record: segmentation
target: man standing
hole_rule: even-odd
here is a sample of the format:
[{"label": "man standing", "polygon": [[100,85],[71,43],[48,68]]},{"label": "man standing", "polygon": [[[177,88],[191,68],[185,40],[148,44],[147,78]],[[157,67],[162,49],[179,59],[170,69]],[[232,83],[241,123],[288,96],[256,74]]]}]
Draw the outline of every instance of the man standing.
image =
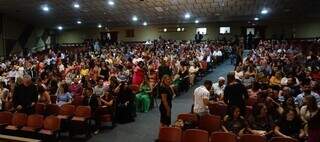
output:
[{"label": "man standing", "polygon": [[204,83],[204,85],[200,86],[194,90],[193,98],[194,102],[193,112],[199,115],[200,116],[204,116],[202,115],[208,114],[209,110],[208,107],[211,102],[209,100],[210,92],[212,85],[212,81],[208,80],[207,79]]},{"label": "man standing", "polygon": [[99,115],[98,108],[101,104],[99,97],[97,95],[93,94],[93,89],[91,88],[86,88],[85,95],[86,95],[83,101],[83,104],[87,106],[90,106],[93,118],[95,122],[94,130],[94,134],[98,134],[100,127],[100,123],[101,123]]},{"label": "man standing", "polygon": [[16,111],[25,113],[29,114],[33,112],[35,103],[37,102],[38,98],[38,94],[36,85],[33,84],[32,79],[30,75],[24,75],[23,78],[22,84],[16,86],[14,90],[13,97],[13,105]]},{"label": "man standing", "polygon": [[201,34],[199,33],[201,32],[197,32],[197,34],[195,36],[195,40],[198,45],[199,42],[200,44],[203,38],[203,35]]}]

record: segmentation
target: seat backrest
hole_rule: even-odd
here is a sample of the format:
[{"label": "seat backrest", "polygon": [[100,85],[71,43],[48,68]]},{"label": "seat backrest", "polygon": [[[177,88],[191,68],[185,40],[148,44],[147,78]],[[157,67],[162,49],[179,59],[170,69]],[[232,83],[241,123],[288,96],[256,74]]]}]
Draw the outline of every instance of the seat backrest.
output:
[{"label": "seat backrest", "polygon": [[208,142],[209,140],[209,136],[208,132],[203,130],[197,129],[189,129],[187,130],[183,133],[182,142]]},{"label": "seat backrest", "polygon": [[182,113],[181,115],[180,113],[177,117],[177,119],[180,119],[184,121],[190,121],[197,125],[198,123],[198,118],[196,114],[188,113]]},{"label": "seat backrest", "polygon": [[27,114],[23,113],[14,113],[13,116],[12,121],[12,125],[17,126],[25,126],[27,122]]},{"label": "seat backrest", "polygon": [[70,116],[74,115],[75,110],[75,106],[74,105],[66,104],[64,106],[63,104],[60,108],[59,114],[64,115]]},{"label": "seat backrest", "polygon": [[267,142],[266,138],[262,136],[250,134],[245,134],[240,137],[240,142]]},{"label": "seat backrest", "polygon": [[208,131],[210,133],[215,132],[213,131],[217,131],[221,129],[221,118],[220,116],[210,115],[205,115],[201,117],[200,116],[199,127],[200,129]]},{"label": "seat backrest", "polygon": [[237,136],[235,134],[224,132],[213,132],[211,135],[211,142],[237,142]]},{"label": "seat backrest", "polygon": [[55,115],[59,114],[60,108],[58,105],[54,104],[47,104],[46,107],[46,113],[49,115]]},{"label": "seat backrest", "polygon": [[279,137],[273,137],[271,140],[271,142],[298,142],[298,140],[293,139],[289,138]]},{"label": "seat backrest", "polygon": [[77,106],[83,105],[83,99],[85,99],[81,96],[78,96],[74,98],[71,104]]},{"label": "seat backrest", "polygon": [[52,115],[47,117],[46,117],[44,121],[44,129],[49,130],[56,131],[60,129],[60,119],[57,117]]},{"label": "seat backrest", "polygon": [[88,118],[91,117],[91,108],[88,106],[79,106],[76,108],[75,115],[75,116],[80,117]]},{"label": "seat backrest", "polygon": [[57,100],[57,96],[53,95],[50,95],[50,99],[53,104],[55,104]]},{"label": "seat backrest", "polygon": [[0,124],[11,124],[12,122],[12,120],[13,116],[11,112],[3,111],[5,112],[0,112]]},{"label": "seat backrest", "polygon": [[160,128],[159,135],[159,139],[158,137],[159,142],[181,142],[182,132],[183,131],[179,128],[169,127],[162,127],[164,128]]},{"label": "seat backrest", "polygon": [[42,128],[43,124],[43,117],[44,119],[43,115],[37,114],[32,114],[34,115],[29,115],[27,121],[27,126],[34,128]]},{"label": "seat backrest", "polygon": [[35,106],[35,113],[40,114],[44,114],[45,112],[45,104],[41,103],[37,103]]}]

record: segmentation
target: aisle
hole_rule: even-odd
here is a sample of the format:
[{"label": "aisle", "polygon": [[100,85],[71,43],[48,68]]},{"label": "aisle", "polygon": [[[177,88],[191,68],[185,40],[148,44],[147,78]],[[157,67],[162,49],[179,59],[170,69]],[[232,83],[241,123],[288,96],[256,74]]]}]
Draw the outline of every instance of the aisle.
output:
[{"label": "aisle", "polygon": [[[147,113],[137,113],[137,117],[135,122],[127,124],[118,124],[117,127],[111,130],[105,130],[97,135],[95,135],[88,141],[93,142],[153,142],[157,138],[160,122],[159,123],[160,116],[158,108],[154,108],[154,109]],[[211,80],[215,82],[217,81],[218,77],[222,76],[226,77],[227,73],[233,69],[233,67],[230,63],[230,60],[228,60],[216,68],[213,72],[207,75],[193,87],[191,88],[185,93],[174,99],[173,103],[172,116],[172,121],[175,121],[177,115],[186,112],[190,112],[192,103],[192,93],[195,88],[202,84],[207,79]]]}]

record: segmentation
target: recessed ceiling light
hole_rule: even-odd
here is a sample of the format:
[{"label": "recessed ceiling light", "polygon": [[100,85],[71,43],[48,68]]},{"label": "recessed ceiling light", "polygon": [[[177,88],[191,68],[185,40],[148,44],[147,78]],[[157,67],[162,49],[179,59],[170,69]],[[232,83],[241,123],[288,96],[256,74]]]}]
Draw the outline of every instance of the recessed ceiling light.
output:
[{"label": "recessed ceiling light", "polygon": [[167,29],[165,28],[162,30],[165,32],[167,32]]},{"label": "recessed ceiling light", "polygon": [[182,28],[181,27],[181,31],[184,31],[186,29]]},{"label": "recessed ceiling light", "polygon": [[267,9],[263,9],[261,12],[261,14],[267,14],[269,11]]},{"label": "recessed ceiling light", "polygon": [[195,23],[199,23],[199,20],[195,20]]},{"label": "recessed ceiling light", "polygon": [[78,20],[77,23],[78,24],[82,24],[82,21]]},{"label": "recessed ceiling light", "polygon": [[137,21],[138,20],[137,16],[133,16],[132,19],[133,21]]},{"label": "recessed ceiling light", "polygon": [[181,30],[181,28],[177,28],[177,31],[180,32]]},{"label": "recessed ceiling light", "polygon": [[59,30],[63,30],[63,27],[62,26],[58,26],[57,29]]},{"label": "recessed ceiling light", "polygon": [[109,2],[108,0],[108,4],[111,6],[115,4],[114,2],[110,0]]},{"label": "recessed ceiling light", "polygon": [[76,8],[80,8],[80,7],[79,3],[74,3],[73,7]]},{"label": "recessed ceiling light", "polygon": [[47,5],[43,5],[42,8],[42,10],[46,12],[50,11],[50,9]]},{"label": "recessed ceiling light", "polygon": [[143,25],[146,26],[149,24],[147,22],[143,22]]},{"label": "recessed ceiling light", "polygon": [[192,16],[188,13],[186,13],[184,17],[187,19],[191,17]]},{"label": "recessed ceiling light", "polygon": [[99,28],[102,28],[102,25],[100,24],[99,23],[97,27]]},{"label": "recessed ceiling light", "polygon": [[257,21],[260,19],[257,17],[255,17],[254,20]]}]

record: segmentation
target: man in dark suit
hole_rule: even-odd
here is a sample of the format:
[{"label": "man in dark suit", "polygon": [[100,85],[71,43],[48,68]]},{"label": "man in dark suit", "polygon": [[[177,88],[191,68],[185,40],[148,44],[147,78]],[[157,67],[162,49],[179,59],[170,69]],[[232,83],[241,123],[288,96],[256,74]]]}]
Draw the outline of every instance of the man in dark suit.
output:
[{"label": "man in dark suit", "polygon": [[99,133],[100,125],[101,123],[99,114],[98,109],[101,104],[100,99],[99,97],[94,94],[93,93],[93,89],[91,88],[86,88],[85,91],[85,97],[83,101],[84,101],[83,104],[87,106],[90,106],[91,108],[92,116],[95,122],[95,124],[93,129],[94,131],[95,129],[94,134],[98,134]]},{"label": "man in dark suit", "polygon": [[199,42],[200,44],[203,38],[203,36],[202,33],[201,35],[199,31],[195,36],[195,40],[198,45]]},{"label": "man in dark suit", "polygon": [[33,113],[34,109],[34,107],[38,99],[38,93],[37,88],[32,81],[32,79],[30,75],[25,75],[24,74],[22,83],[18,85],[14,88],[13,99],[13,104],[15,111],[29,114]]}]

